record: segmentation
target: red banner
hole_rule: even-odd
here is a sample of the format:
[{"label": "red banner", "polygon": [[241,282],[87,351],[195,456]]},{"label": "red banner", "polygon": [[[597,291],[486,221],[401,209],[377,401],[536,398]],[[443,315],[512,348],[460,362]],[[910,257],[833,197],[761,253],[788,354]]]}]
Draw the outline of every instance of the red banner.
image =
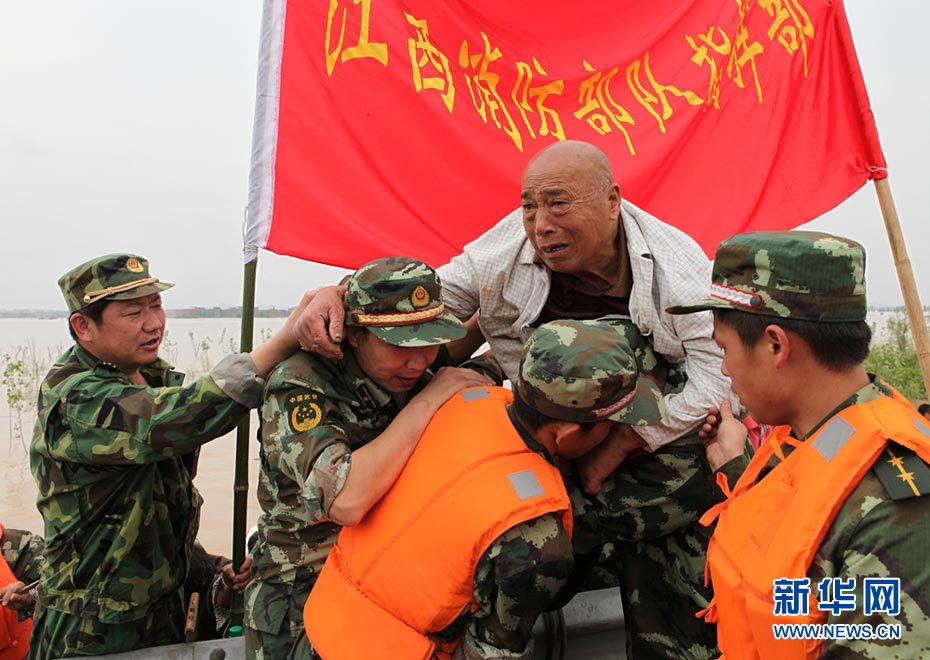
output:
[{"label": "red banner", "polygon": [[592,141],[609,154],[624,197],[693,236],[709,253],[723,237],[743,230],[792,228],[831,209],[872,178],[885,176],[885,164],[841,0],[682,0],[559,2],[513,1],[266,0],[246,244],[297,257],[348,268],[389,253],[411,255],[438,266],[519,204],[521,172],[531,156],[557,139]]}]

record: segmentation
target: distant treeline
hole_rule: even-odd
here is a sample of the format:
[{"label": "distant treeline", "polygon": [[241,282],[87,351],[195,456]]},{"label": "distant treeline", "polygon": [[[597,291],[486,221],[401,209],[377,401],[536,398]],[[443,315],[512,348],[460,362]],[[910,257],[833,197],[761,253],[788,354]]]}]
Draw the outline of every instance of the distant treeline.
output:
[{"label": "distant treeline", "polygon": [[[166,313],[169,318],[241,318],[242,306],[228,307],[193,307],[174,309],[166,308]],[[13,310],[0,310],[0,318],[17,318],[62,319],[67,318],[68,314],[65,310],[31,310],[15,309]],[[283,308],[272,307],[268,308],[257,308],[254,315],[259,318],[270,318],[287,317],[292,308]]]},{"label": "distant treeline", "polygon": [[[175,309],[165,308],[168,318],[241,318],[241,306],[229,307],[213,306],[215,307],[191,307]],[[14,309],[12,310],[0,310],[0,318],[33,318],[44,319],[67,318],[68,314],[63,310],[36,310]],[[255,314],[256,318],[272,318],[287,317],[293,308],[264,307],[256,309]],[[905,306],[876,306],[869,308],[869,311],[890,312],[905,312]],[[930,313],[930,305],[923,307],[925,313]]]}]

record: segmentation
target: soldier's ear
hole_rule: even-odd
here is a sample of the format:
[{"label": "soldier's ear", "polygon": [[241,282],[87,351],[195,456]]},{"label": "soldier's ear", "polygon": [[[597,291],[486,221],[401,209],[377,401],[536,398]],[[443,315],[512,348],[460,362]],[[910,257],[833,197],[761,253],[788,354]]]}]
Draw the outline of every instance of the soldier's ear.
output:
[{"label": "soldier's ear", "polygon": [[86,342],[93,339],[93,331],[97,328],[90,318],[79,312],[74,312],[69,319],[69,323],[74,333],[78,340]]},{"label": "soldier's ear", "polygon": [[556,451],[556,455],[568,458],[572,458],[575,453],[575,446],[582,433],[582,428],[580,424],[576,422],[559,421],[554,424],[553,430],[553,434]]},{"label": "soldier's ear", "polygon": [[368,332],[364,328],[354,327],[355,326],[347,328],[346,337],[349,343],[352,348],[358,348],[360,340],[360,334]]},{"label": "soldier's ear", "polygon": [[791,336],[780,326],[775,323],[766,327],[762,339],[766,343],[766,347],[771,355],[776,368],[782,367],[788,359],[792,349],[792,345]]}]

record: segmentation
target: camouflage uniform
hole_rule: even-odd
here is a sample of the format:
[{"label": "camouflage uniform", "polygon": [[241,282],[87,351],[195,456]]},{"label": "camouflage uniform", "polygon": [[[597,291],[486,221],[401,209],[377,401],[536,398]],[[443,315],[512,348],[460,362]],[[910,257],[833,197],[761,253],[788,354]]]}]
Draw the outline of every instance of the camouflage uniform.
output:
[{"label": "camouflage uniform", "polygon": [[12,529],[4,527],[0,543],[0,550],[4,559],[18,580],[26,584],[31,583],[40,578],[40,573],[45,561],[43,555],[45,547],[44,539],[40,536],[25,530]]},{"label": "camouflage uniform", "polygon": [[[708,605],[711,590],[704,586],[704,570],[710,531],[697,521],[715,499],[703,445],[695,432],[666,445],[653,452],[630,456],[606,478],[596,497],[583,493],[571,464],[563,470],[575,512],[575,530],[573,540],[579,566],[595,564],[586,584],[587,588],[619,587],[623,604],[628,658],[712,658],[717,656],[715,627],[693,616]],[[658,356],[631,320],[623,318],[602,319],[618,330],[636,361],[640,373],[662,385],[664,396],[680,391],[688,378],[682,369]],[[575,581],[585,577],[576,574]]]},{"label": "camouflage uniform", "polygon": [[[429,378],[428,372],[406,396],[393,396],[368,377],[358,364],[353,349],[347,343],[342,360],[337,361],[300,351],[278,365],[269,377],[260,416],[261,466],[257,496],[264,512],[259,521],[259,540],[255,550],[253,579],[245,591],[246,650],[249,658],[284,658],[296,639],[303,636],[302,608],[341,527],[328,518],[329,509],[345,483],[352,465],[352,453],[384,432],[410,397],[422,388]],[[445,313],[438,278],[429,266],[413,259],[389,258],[372,261],[358,270],[347,283],[347,324],[364,327],[380,339],[396,346],[435,345],[463,337],[466,331],[459,321]]]},{"label": "camouflage uniform", "polygon": [[[856,578],[858,585],[865,577],[901,577],[900,616],[879,613],[866,617],[861,609],[828,615],[827,624],[901,624],[902,640],[826,640],[821,652],[823,658],[930,658],[930,565],[925,559],[930,522],[930,467],[914,452],[891,442],[844,502],[814,554],[807,575],[815,586],[823,577]],[[710,296],[700,301],[669,309],[669,313],[688,313],[693,310],[724,309],[765,316],[816,322],[862,322],[866,318],[864,250],[857,242],[828,234],[796,231],[746,233],[729,238],[718,247]],[[869,383],[833,410],[804,436],[792,434],[803,442],[845,409],[893,394],[889,387],[872,374]],[[735,484],[751,459],[747,452],[719,467],[731,486]],[[759,482],[781,461],[775,455],[759,475]],[[785,444],[781,451],[788,457],[795,448]],[[907,486],[901,477],[907,476],[913,487]]]},{"label": "camouflage uniform", "polygon": [[[7,563],[17,580],[28,585],[38,580],[45,562],[44,555],[45,543],[42,537],[25,530],[4,528],[0,540],[0,549],[3,559]],[[37,595],[37,588],[33,588],[30,592],[33,599],[33,607],[19,611],[19,620],[33,616],[34,601]]]},{"label": "camouflage uniform", "polygon": [[[31,468],[39,490],[37,505],[45,521],[46,553],[31,645],[32,658],[103,654],[180,641],[184,614],[182,589],[197,528],[202,499],[192,483],[199,445],[229,432],[259,399],[262,384],[248,355],[230,356],[219,363],[210,374],[182,387],[183,376],[160,359],[140,370],[148,385],[137,385],[125,374],[75,345],[59,358],[41,385],[35,429],[30,449]],[[147,261],[132,255],[110,255],[78,266],[59,281],[72,313],[99,299],[126,299],[159,291],[168,286],[148,276]]]},{"label": "camouflage uniform", "polygon": [[283,658],[302,631],[302,607],[341,527],[327,518],[328,509],[344,484],[351,466],[351,452],[383,433],[403,405],[366,376],[357,363],[351,347],[344,346],[344,359],[337,361],[301,351],[278,365],[270,376],[260,416],[261,465],[257,495],[263,511],[259,521],[259,541],[254,551],[254,576],[245,593],[245,619],[248,657]]},{"label": "camouflage uniform", "polygon": [[[587,423],[604,420],[628,423],[653,423],[660,419],[664,408],[661,392],[652,381],[638,377],[639,371],[625,344],[625,338],[613,325],[595,321],[558,321],[540,326],[527,344],[514,391],[516,397],[551,419]],[[531,629],[535,621],[561,590],[571,574],[573,562],[570,538],[557,514],[546,514],[511,528],[492,543],[479,560],[473,580],[474,606],[468,608],[449,626],[433,635],[439,642],[451,642],[465,637],[455,656],[472,659],[524,657]],[[510,420],[528,447],[551,462],[555,459],[524,425],[513,406],[509,411]]]}]

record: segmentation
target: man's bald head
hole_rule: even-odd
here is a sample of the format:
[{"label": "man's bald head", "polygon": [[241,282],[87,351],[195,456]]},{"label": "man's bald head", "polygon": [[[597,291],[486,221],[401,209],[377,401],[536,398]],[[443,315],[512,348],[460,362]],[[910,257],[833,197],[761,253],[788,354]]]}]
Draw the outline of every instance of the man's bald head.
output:
[{"label": "man's bald head", "polygon": [[613,171],[609,159],[605,153],[593,144],[586,142],[574,140],[566,140],[557,142],[542,149],[530,160],[524,172],[524,182],[526,177],[540,171],[562,170],[575,172],[576,176],[583,177],[593,184],[600,188],[606,187],[615,182]]},{"label": "man's bald head", "polygon": [[578,141],[556,142],[539,152],[529,163],[524,172],[521,193],[524,229],[539,258],[553,271],[585,277],[589,275],[603,281],[613,282],[617,274],[617,239],[619,227],[620,191],[606,154],[592,144]]}]

